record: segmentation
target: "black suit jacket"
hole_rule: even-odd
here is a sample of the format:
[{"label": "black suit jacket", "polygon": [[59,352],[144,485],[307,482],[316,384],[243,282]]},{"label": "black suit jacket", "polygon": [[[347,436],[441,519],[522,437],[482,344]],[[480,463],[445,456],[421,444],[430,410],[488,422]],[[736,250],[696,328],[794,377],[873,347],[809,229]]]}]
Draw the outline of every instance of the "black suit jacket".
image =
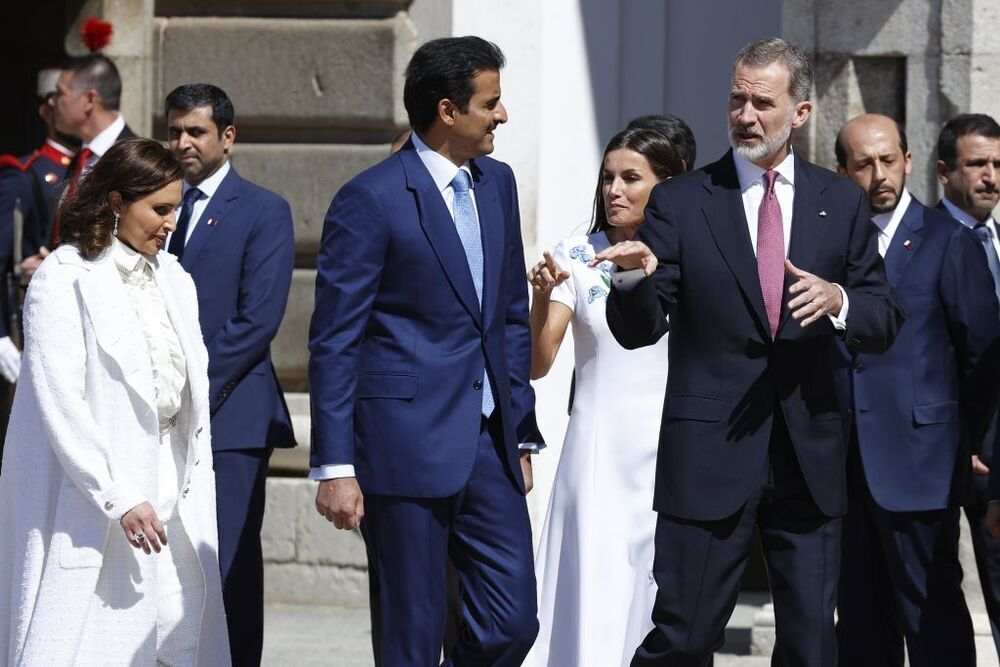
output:
[{"label": "black suit jacket", "polygon": [[864,193],[850,181],[798,158],[795,162],[795,191],[789,258],[798,267],[844,287],[850,301],[846,332],[839,333],[825,317],[803,330],[784,307],[775,341],[771,339],[734,162],[730,152],[719,161],[693,173],[659,184],[652,192],[639,236],[659,258],[658,270],[627,293],[613,288],[607,307],[609,326],[620,343],[629,349],[655,343],[670,328],[670,366],[659,449],[654,504],[656,511],[692,520],[717,520],[735,513],[766,480],[773,418],[779,408],[810,492],[821,512],[834,517],[846,511],[846,458],[849,415],[847,365],[837,347],[842,337],[853,350],[880,353],[891,345],[902,318],[891,297]]}]

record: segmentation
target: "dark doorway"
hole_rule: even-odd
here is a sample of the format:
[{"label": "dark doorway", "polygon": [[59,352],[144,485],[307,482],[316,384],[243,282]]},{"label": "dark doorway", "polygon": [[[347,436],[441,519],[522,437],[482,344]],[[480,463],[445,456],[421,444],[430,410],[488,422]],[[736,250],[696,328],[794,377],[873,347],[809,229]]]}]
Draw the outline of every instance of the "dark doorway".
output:
[{"label": "dark doorway", "polygon": [[44,127],[37,115],[36,86],[36,74],[41,68],[58,66],[65,58],[64,41],[71,11],[78,10],[78,3],[71,0],[32,0],[3,3],[0,12],[0,88],[3,92],[3,102],[0,106],[0,153],[23,155],[38,147],[44,140]]}]

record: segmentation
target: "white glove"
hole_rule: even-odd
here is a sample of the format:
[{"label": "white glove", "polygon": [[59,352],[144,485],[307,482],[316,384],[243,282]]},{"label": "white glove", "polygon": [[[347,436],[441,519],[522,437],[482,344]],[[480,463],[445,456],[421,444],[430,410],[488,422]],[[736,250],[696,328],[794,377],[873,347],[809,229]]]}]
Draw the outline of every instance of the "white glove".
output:
[{"label": "white glove", "polygon": [[6,380],[11,383],[15,383],[18,379],[21,362],[21,353],[13,343],[9,337],[2,337],[0,340],[0,375]]}]

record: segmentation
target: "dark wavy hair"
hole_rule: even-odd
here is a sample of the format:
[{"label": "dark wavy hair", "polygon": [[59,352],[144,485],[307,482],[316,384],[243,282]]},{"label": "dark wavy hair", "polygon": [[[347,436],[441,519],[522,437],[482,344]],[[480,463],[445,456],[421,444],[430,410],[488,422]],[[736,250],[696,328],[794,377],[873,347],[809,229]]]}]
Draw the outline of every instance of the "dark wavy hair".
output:
[{"label": "dark wavy hair", "polygon": [[657,130],[644,127],[628,127],[612,137],[604,150],[599,171],[594,201],[592,222],[589,233],[601,232],[610,228],[607,218],[603,198],[603,180],[604,162],[610,152],[620,149],[628,149],[643,155],[647,160],[655,176],[661,181],[685,171],[685,166],[676,148],[665,134]]},{"label": "dark wavy hair", "polygon": [[168,149],[156,141],[145,139],[131,139],[114,144],[81,180],[75,193],[66,197],[59,209],[59,226],[63,241],[77,246],[85,259],[94,259],[111,245],[114,219],[111,203],[111,194],[117,191],[125,203],[129,204],[157,191],[183,177],[181,164]]}]

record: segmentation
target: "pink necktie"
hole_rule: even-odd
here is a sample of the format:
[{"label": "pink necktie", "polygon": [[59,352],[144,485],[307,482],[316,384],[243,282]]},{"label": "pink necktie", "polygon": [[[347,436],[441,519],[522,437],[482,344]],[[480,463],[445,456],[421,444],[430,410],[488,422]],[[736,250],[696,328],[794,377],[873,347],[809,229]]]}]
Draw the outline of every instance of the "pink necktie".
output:
[{"label": "pink necktie", "polygon": [[784,281],[784,261],[785,257],[781,208],[774,191],[777,172],[769,169],[763,176],[764,194],[758,211],[757,254],[758,274],[766,312],[772,337],[775,336],[779,323]]}]

